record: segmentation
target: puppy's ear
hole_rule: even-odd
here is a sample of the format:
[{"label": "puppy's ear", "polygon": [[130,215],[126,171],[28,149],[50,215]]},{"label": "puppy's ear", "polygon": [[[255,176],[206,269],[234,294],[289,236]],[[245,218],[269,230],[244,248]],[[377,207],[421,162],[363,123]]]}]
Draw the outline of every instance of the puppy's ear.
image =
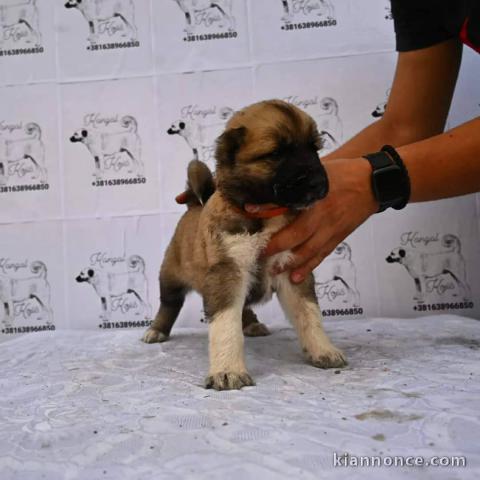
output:
[{"label": "puppy's ear", "polygon": [[227,130],[217,139],[217,143],[215,156],[218,164],[229,165],[233,165],[235,162],[235,156],[242,145],[245,139],[247,132],[246,127],[239,127],[237,128],[231,128]]}]

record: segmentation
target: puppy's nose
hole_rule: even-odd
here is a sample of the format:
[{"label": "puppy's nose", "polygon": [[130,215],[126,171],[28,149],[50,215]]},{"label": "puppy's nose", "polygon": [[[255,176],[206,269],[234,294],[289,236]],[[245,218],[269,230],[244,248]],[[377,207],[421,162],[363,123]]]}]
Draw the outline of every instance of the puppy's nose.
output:
[{"label": "puppy's nose", "polygon": [[318,199],[323,198],[327,194],[328,188],[328,181],[326,175],[325,176],[322,171],[321,173],[314,175],[309,177],[307,186],[308,190],[314,194]]}]

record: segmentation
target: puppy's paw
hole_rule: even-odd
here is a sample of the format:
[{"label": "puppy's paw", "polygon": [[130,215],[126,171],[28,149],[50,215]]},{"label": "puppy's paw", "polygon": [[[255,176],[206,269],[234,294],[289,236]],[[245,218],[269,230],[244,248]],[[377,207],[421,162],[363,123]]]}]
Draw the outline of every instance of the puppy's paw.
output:
[{"label": "puppy's paw", "polygon": [[251,337],[266,336],[271,334],[271,333],[267,327],[267,326],[262,323],[256,322],[250,324],[243,328],[243,332],[245,336]]},{"label": "puppy's paw", "polygon": [[169,337],[163,333],[159,331],[152,328],[148,328],[150,329],[146,330],[142,338],[142,341],[146,343],[160,343],[166,341]]},{"label": "puppy's paw", "polygon": [[251,377],[247,372],[220,372],[208,376],[205,380],[205,388],[209,389],[212,388],[216,390],[229,390],[240,389],[245,386],[252,386],[256,384]]},{"label": "puppy's paw", "polygon": [[332,347],[331,349],[322,351],[321,353],[315,355],[311,355],[307,353],[307,358],[310,363],[314,366],[318,368],[326,369],[333,368],[340,368],[344,367],[348,365],[345,355],[338,349]]}]

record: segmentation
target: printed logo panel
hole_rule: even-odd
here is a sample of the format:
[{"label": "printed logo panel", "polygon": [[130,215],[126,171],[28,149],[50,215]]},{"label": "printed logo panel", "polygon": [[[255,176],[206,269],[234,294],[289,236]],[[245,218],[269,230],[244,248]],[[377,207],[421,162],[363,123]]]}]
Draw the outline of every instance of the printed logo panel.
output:
[{"label": "printed logo panel", "polygon": [[215,161],[214,157],[216,140],[223,131],[226,123],[230,117],[234,114],[234,110],[228,106],[216,107],[218,106],[204,107],[190,104],[180,108],[180,118],[171,124],[167,131],[168,135],[178,135],[188,146],[191,149],[193,158],[207,163],[211,170],[215,170]]},{"label": "printed logo panel", "polygon": [[230,70],[192,74],[181,74],[165,75],[159,78],[157,85],[159,108],[159,122],[160,128],[159,143],[162,166],[161,176],[162,186],[161,206],[164,211],[184,211],[184,206],[177,205],[174,200],[177,195],[183,191],[187,177],[187,165],[193,159],[203,160],[213,172],[215,168],[215,161],[214,157],[216,140],[223,131],[226,123],[234,113],[253,101],[253,72],[249,69]]},{"label": "printed logo panel", "polygon": [[248,36],[247,9],[245,0],[171,0],[167,2],[153,2],[157,70],[163,72],[201,70],[211,68],[223,68],[240,64],[250,63]]},{"label": "printed logo panel", "polygon": [[56,53],[54,19],[54,5],[52,0],[0,0],[0,84],[14,85],[42,81],[54,81],[56,77]]},{"label": "printed logo panel", "polygon": [[164,221],[161,215],[146,215],[138,217],[120,217],[105,219],[94,219],[76,220],[67,224],[66,233],[68,304],[72,328],[90,328],[113,329],[136,327],[145,328],[149,326],[158,308],[159,287],[158,276],[164,249]]},{"label": "printed logo panel", "polygon": [[232,0],[175,0],[185,17],[184,31],[186,35],[183,41],[211,40],[225,38],[235,38],[239,35],[236,29],[236,20],[233,9]]},{"label": "printed logo panel", "polygon": [[65,299],[63,284],[63,257],[62,248],[63,242],[62,227],[60,222],[43,222],[39,223],[29,222],[17,224],[2,225],[2,230],[0,256],[0,331],[4,339],[11,335],[22,333],[47,331],[66,326],[67,322],[64,315]]},{"label": "printed logo panel", "polygon": [[370,52],[389,51],[394,49],[394,34],[392,22],[385,19],[389,14],[384,0],[371,0],[367,2],[359,2],[355,0],[264,0],[260,2],[250,2],[252,37],[252,48],[254,60],[261,62],[270,62],[276,60],[286,60],[314,58]]},{"label": "printed logo panel", "polygon": [[412,300],[416,304],[412,307],[416,311],[425,311],[437,308],[446,310],[453,309],[472,309],[474,305],[467,274],[467,265],[462,252],[462,244],[458,236],[450,233],[444,234],[423,234],[417,231],[402,232],[398,246],[394,247],[386,258],[386,262],[391,265],[399,264],[410,278],[415,290]]},{"label": "printed logo panel", "polygon": [[114,257],[105,252],[95,252],[90,256],[86,267],[78,273],[75,279],[77,283],[90,286],[94,291],[98,299],[99,312],[98,317],[102,322],[98,327],[103,328],[111,328],[108,323],[115,322],[126,322],[131,326],[148,326],[151,320],[152,310],[148,297],[148,282],[145,272],[145,260],[139,255],[131,255],[127,257]]},{"label": "printed logo panel", "polygon": [[54,319],[51,301],[51,288],[48,277],[48,268],[42,260],[18,260],[0,257],[0,305],[3,309],[2,322],[2,333],[16,333],[22,329],[17,328],[27,326],[35,330],[54,330]]},{"label": "printed logo panel", "polygon": [[58,125],[55,107],[52,112],[51,105],[57,102],[56,87],[53,85],[33,85],[26,87],[11,87],[0,89],[0,103],[4,108],[0,114],[0,200],[2,204],[0,211],[0,220],[9,221],[16,221],[39,217],[46,218],[60,215],[58,152]]},{"label": "printed logo panel", "polygon": [[25,189],[38,190],[48,190],[48,172],[46,167],[45,154],[45,146],[42,139],[42,129],[37,123],[33,122],[12,124],[0,120],[0,192],[3,193]]},{"label": "printed logo panel", "polygon": [[451,199],[419,204],[411,204],[401,211],[387,211],[372,219],[380,294],[380,306],[382,314],[394,316],[414,316],[419,314],[456,313],[474,317],[480,309],[477,301],[480,284],[480,273],[476,267],[480,259],[480,250],[478,242],[478,216],[475,203],[475,196],[471,195]]},{"label": "printed logo panel", "polygon": [[282,3],[283,11],[282,21],[285,23],[280,28],[286,31],[299,30],[307,28],[323,28],[337,25],[337,21],[335,11],[335,7],[332,1],[328,0],[278,0]]},{"label": "printed logo panel", "polygon": [[37,0],[0,0],[0,56],[44,53],[44,49]]},{"label": "printed logo panel", "polygon": [[57,4],[57,14],[61,27],[59,33],[59,62],[61,78],[66,80],[79,78],[120,77],[152,73],[153,67],[150,26],[150,2],[146,0],[66,0]]},{"label": "printed logo panel", "polygon": [[360,281],[354,261],[350,244],[344,241],[337,246],[332,254],[323,261],[320,268],[316,273],[315,278],[315,289],[319,303],[322,309],[323,316],[358,316],[364,314],[360,292]]},{"label": "printed logo panel", "polygon": [[133,0],[67,0],[64,7],[72,12],[76,11],[82,16],[85,21],[85,26],[88,27],[87,50],[98,50],[139,47],[138,34],[138,28],[136,24],[135,13],[135,6]]},{"label": "printed logo panel", "polygon": [[120,117],[117,113],[108,117],[97,113],[91,113],[84,116],[83,126],[71,135],[70,142],[83,145],[89,153],[94,166],[93,173],[95,180],[91,185],[98,186],[105,186],[117,183],[146,183],[145,172],[141,151],[141,140],[138,130],[138,123],[135,117],[128,115]]},{"label": "printed logo panel", "polygon": [[157,207],[158,161],[154,139],[156,134],[156,121],[153,101],[153,83],[151,79],[137,79],[118,82],[96,82],[67,85],[62,88],[62,104],[63,108],[62,127],[62,142],[64,155],[66,182],[66,213],[73,215],[86,215],[98,212],[125,214],[136,210],[151,211]]}]

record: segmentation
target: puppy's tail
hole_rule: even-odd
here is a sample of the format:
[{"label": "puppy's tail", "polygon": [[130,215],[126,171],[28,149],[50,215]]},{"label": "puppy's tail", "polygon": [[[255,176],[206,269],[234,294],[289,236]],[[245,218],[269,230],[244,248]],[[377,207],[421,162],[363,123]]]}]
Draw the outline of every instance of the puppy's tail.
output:
[{"label": "puppy's tail", "polygon": [[138,129],[138,126],[137,121],[133,116],[127,115],[123,117],[122,116],[121,123],[122,127],[126,129],[130,132],[136,133]]},{"label": "puppy's tail", "polygon": [[212,173],[206,164],[198,160],[193,160],[188,164],[187,177],[187,189],[186,193],[188,199],[187,203],[189,206],[194,205],[204,205],[215,191],[215,185]]},{"label": "puppy's tail", "polygon": [[141,256],[137,255],[131,255],[128,259],[128,267],[130,271],[144,273],[145,271],[145,262],[143,258]]},{"label": "puppy's tail", "polygon": [[448,250],[456,253],[460,253],[461,251],[461,245],[460,241],[458,237],[452,234],[445,234],[442,238],[442,247],[443,247]]},{"label": "puppy's tail", "polygon": [[45,264],[43,262],[39,261],[34,261],[33,263],[32,261],[30,268],[33,274],[39,277],[39,278],[46,279],[47,273],[47,268]]},{"label": "puppy's tail", "polygon": [[40,127],[37,123],[31,122],[25,126],[25,131],[27,135],[31,137],[36,139],[40,139],[41,135],[41,131]]}]

